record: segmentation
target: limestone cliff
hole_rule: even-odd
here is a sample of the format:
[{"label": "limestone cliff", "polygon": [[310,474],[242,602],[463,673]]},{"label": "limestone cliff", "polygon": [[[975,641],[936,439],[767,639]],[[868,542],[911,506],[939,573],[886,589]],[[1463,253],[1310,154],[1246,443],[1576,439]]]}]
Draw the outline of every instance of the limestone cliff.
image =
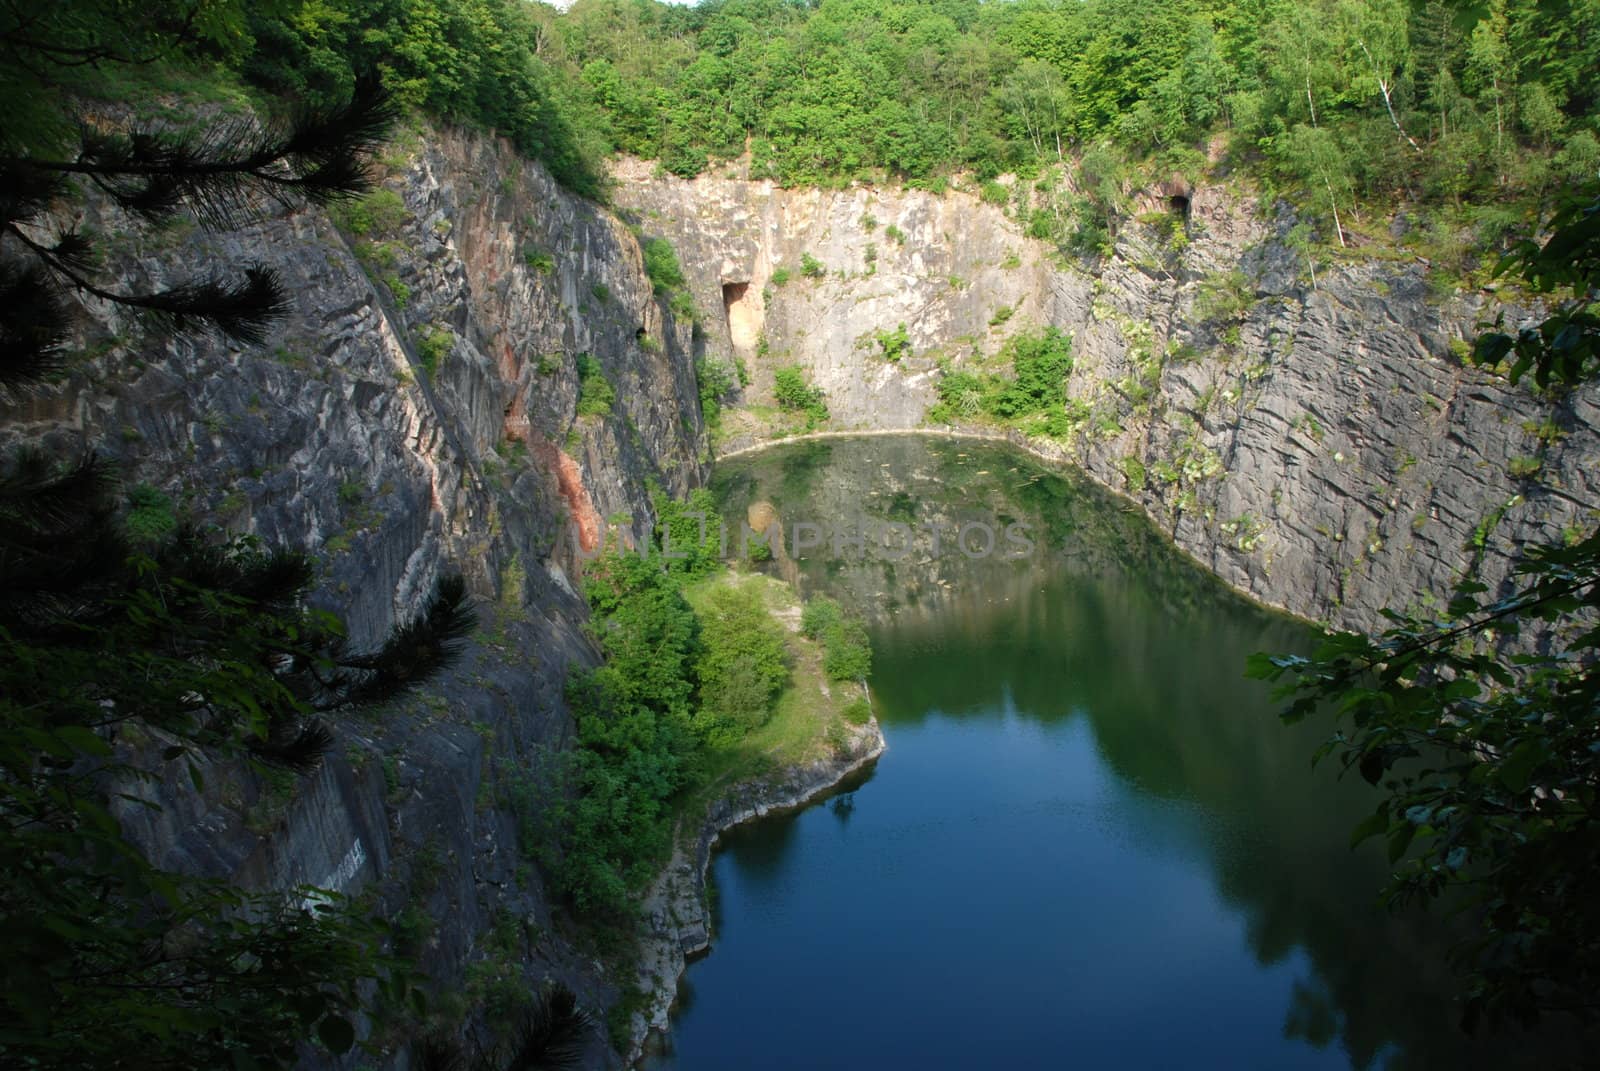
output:
[{"label": "limestone cliff", "polygon": [[[92,202],[85,222],[111,239],[121,284],[131,289],[255,259],[281,272],[294,305],[263,346],[240,349],[210,338],[156,339],[108,308],[90,307],[83,347],[92,356],[61,386],[5,414],[8,438],[43,440],[65,454],[92,447],[123,462],[127,480],[168,491],[215,525],[317,553],[326,570],[318,599],[345,616],[358,647],[414,612],[442,570],[463,571],[479,601],[481,626],[461,664],[427,694],[340,724],[338,747],[314,778],[292,785],[265,783],[239,767],[208,769],[204,793],[189,792],[186,777],[146,788],[162,810],[129,809],[126,818],[160,861],[266,888],[309,883],[371,897],[404,923],[411,950],[442,987],[435,1013],[448,1021],[497,985],[561,978],[597,1009],[613,1000],[615,984],[563,934],[518,835],[549,753],[566,745],[572,729],[562,694],[568,664],[597,657],[581,631],[588,611],[573,589],[576,544],[592,542],[603,519],[626,514],[639,534],[651,523],[650,485],[678,495],[703,480],[705,446],[686,323],[677,322],[652,293],[636,238],[613,216],[564,192],[543,172],[488,140],[430,128],[395,153],[383,184],[390,210],[354,244],[320,210],[289,211],[232,234],[180,226],[145,234]],[[576,417],[579,353],[591,354],[616,390],[617,403],[606,417]],[[589,1064],[614,1067],[619,1060],[597,1036]]]},{"label": "limestone cliff", "polygon": [[[466,573],[483,623],[462,664],[427,694],[341,726],[338,749],[314,778],[286,789],[233,767],[208,770],[205,792],[149,785],[161,811],[128,811],[142,841],[164,862],[266,888],[309,882],[371,897],[405,925],[421,966],[443,984],[445,1018],[507,980],[564,979],[593,1007],[611,1003],[618,987],[562,928],[517,836],[548,756],[571,742],[562,689],[568,665],[594,660],[572,578],[603,523],[624,516],[638,536],[650,525],[650,487],[678,494],[704,481],[709,450],[693,370],[699,355],[743,359],[753,377],[724,449],[757,441],[781,430],[762,406],[779,363],[800,362],[828,392],[833,428],[918,428],[934,395],[937,358],[977,362],[1026,323],[1071,329],[1079,362],[1071,386],[1096,417],[1071,443],[1039,445],[1132,495],[1185,549],[1242,590],[1301,613],[1365,625],[1389,598],[1432,587],[1469,561],[1474,540],[1501,574],[1510,545],[1584,519],[1596,496],[1596,396],[1587,392],[1554,409],[1462,368],[1448,356],[1478,314],[1477,298],[1433,299],[1417,265],[1357,266],[1302,280],[1277,222],[1220,189],[1196,191],[1183,253],[1159,249],[1135,227],[1098,275],[1058,266],[1002,213],[966,196],[884,190],[788,191],[726,178],[680,182],[625,168],[616,198],[644,232],[675,243],[702,316],[695,327],[654,294],[636,234],[616,216],[561,191],[543,171],[490,140],[429,127],[395,149],[383,183],[397,209],[342,233],[323,211],[284,212],[238,232],[139,231],[94,202],[78,211],[113,244],[122,284],[134,289],[253,259],[279,270],[293,294],[293,308],[264,346],[240,349],[209,338],[157,339],[110,307],[88,306],[81,366],[60,386],[5,411],[4,437],[42,441],[65,453],[91,446],[124,462],[129,482],[162,488],[225,529],[311,550],[326,564],[319,600],[344,615],[359,646],[414,610],[443,570]],[[1234,270],[1248,279],[1249,305],[1205,321],[1194,310],[1203,282]],[[617,392],[608,416],[578,417],[579,355],[590,354]],[[870,335],[906,322],[914,355],[897,365],[878,357]],[[588,1063],[616,1067],[621,1060],[597,1037]],[[803,252],[824,267],[822,279],[799,274]],[[1127,458],[1138,460],[1145,484],[1129,488]]]},{"label": "limestone cliff", "polygon": [[[1204,187],[1151,203],[1157,222],[1124,228],[1115,255],[1095,269],[1060,263],[1001,210],[971,196],[888,189],[786,190],[729,176],[680,180],[625,162],[616,198],[645,228],[677,243],[700,306],[727,312],[707,327],[707,348],[749,369],[746,405],[727,420],[724,453],[792,430],[769,405],[774,368],[798,363],[827,394],[830,430],[919,428],[935,398],[940,358],[959,368],[982,367],[1013,332],[1055,324],[1073,335],[1076,363],[1069,390],[1088,415],[1071,440],[1028,442],[1029,449],[1080,465],[1099,482],[1132,496],[1177,544],[1232,585],[1271,605],[1350,627],[1375,627],[1383,605],[1404,605],[1475,565],[1491,583],[1503,581],[1515,546],[1592,524],[1600,497],[1600,395],[1593,387],[1554,405],[1463,365],[1455,354],[1490,308],[1486,294],[1435,294],[1425,264],[1353,260],[1315,273],[1284,239],[1295,218],[1286,210],[1268,211],[1229,186]],[[905,323],[913,356],[891,364],[873,338]]]}]

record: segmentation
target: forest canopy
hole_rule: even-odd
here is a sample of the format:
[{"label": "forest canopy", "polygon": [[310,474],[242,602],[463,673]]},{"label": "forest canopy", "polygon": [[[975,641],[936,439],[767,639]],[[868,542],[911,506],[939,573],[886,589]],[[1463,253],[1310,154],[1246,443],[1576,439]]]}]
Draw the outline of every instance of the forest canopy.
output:
[{"label": "forest canopy", "polygon": [[1596,70],[1600,70],[1600,0],[1498,0],[1476,5],[1396,0],[989,0],[706,0],[693,8],[642,0],[577,0],[566,13],[526,0],[299,0],[283,15],[266,6],[249,16],[251,43],[228,58],[258,85],[304,97],[346,95],[360,70],[378,69],[401,99],[451,118],[497,129],[579,191],[597,195],[606,153],[635,153],[685,177],[749,152],[754,173],[788,184],[823,184],[882,177],[935,186],[952,173],[1033,175],[1052,162],[1100,153],[1097,173],[1132,160],[1181,171],[1227,160],[1320,201],[1323,213],[1357,199],[1460,201],[1475,194],[1537,202],[1550,191],[1600,168]]}]

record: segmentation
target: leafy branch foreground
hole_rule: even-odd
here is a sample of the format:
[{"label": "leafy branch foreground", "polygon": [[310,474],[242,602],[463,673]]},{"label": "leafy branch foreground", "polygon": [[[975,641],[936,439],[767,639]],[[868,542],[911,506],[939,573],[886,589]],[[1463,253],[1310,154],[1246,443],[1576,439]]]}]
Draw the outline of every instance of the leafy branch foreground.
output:
[{"label": "leafy branch foreground", "polygon": [[[1491,600],[1486,586],[1470,579],[1458,585],[1445,615],[1438,619],[1385,612],[1393,626],[1378,637],[1331,633],[1312,657],[1255,655],[1248,673],[1280,684],[1291,722],[1330,708],[1340,725],[1318,751],[1387,791],[1374,813],[1354,830],[1353,843],[1383,835],[1396,870],[1384,896],[1391,905],[1444,900],[1473,919],[1476,931],[1454,951],[1465,981],[1464,1028],[1506,1019],[1529,1025],[1552,1013],[1592,1027],[1600,1021],[1600,677],[1600,534],[1599,530],[1573,545],[1532,546],[1518,563],[1512,592]],[[1474,358],[1518,378],[1531,369],[1538,384],[1572,389],[1596,376],[1600,326],[1592,305],[1600,279],[1600,199],[1582,199],[1559,212],[1545,244],[1523,243],[1501,264],[1539,292],[1558,296],[1546,321],[1512,336],[1499,329],[1479,339]]]}]

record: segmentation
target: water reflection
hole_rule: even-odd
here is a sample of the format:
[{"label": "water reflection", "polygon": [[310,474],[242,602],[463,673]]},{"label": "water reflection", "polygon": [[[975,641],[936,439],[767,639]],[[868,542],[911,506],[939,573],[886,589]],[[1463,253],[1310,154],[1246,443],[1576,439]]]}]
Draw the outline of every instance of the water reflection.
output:
[{"label": "water reflection", "polygon": [[894,563],[817,555],[770,565],[849,604],[874,622],[874,692],[892,749],[871,783],[818,808],[736,831],[717,860],[719,939],[711,958],[691,969],[702,999],[677,1019],[684,1068],[1045,1066],[1071,1055],[1084,1066],[1500,1068],[1541,1063],[1530,1048],[1460,1037],[1441,950],[1451,938],[1439,916],[1394,917],[1374,901],[1387,867],[1377,850],[1350,852],[1348,832],[1374,803],[1367,786],[1309,766],[1321,726],[1281,727],[1262,688],[1241,678],[1245,655],[1260,649],[1293,650],[1309,640],[1299,625],[1248,606],[1182,560],[1138,516],[1083,482],[1051,474],[1008,450],[921,439],[859,439],[773,451],[723,466],[718,489],[730,520],[765,501],[787,522],[865,515],[917,524],[956,524],[979,517],[1029,524],[1039,551],[1027,562],[931,553]]}]

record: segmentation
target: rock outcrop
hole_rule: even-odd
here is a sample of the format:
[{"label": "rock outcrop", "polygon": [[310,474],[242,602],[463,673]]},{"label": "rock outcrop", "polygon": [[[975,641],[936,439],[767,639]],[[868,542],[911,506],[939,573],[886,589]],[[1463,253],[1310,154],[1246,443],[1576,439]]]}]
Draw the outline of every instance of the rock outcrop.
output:
[{"label": "rock outcrop", "polygon": [[[90,306],[82,346],[92,356],[63,384],[6,412],[5,436],[42,442],[68,456],[90,447],[121,461],[129,484],[150,484],[225,529],[312,551],[326,567],[316,598],[345,617],[354,647],[370,644],[417,610],[442,572],[463,572],[479,605],[480,628],[461,663],[425,693],[339,724],[339,745],[315,776],[286,786],[231,766],[206,770],[204,793],[192,792],[185,776],[141,789],[162,809],[128,808],[129,826],[160,862],[266,889],[309,883],[371,898],[402,924],[409,951],[440,985],[437,1014],[453,1017],[489,986],[563,980],[592,1008],[610,1004],[617,990],[590,955],[574,947],[553,912],[520,826],[549,788],[543,775],[572,733],[562,691],[568,666],[598,657],[582,631],[588,609],[574,590],[578,547],[611,520],[644,534],[652,523],[651,488],[679,496],[705,479],[705,447],[687,323],[677,321],[654,294],[636,237],[615,217],[561,190],[544,171],[484,138],[431,129],[393,161],[366,232],[352,241],[320,210],[282,212],[238,232],[213,234],[182,226],[145,234],[93,201],[84,222],[115,239],[117,284],[131,290],[257,261],[279,271],[293,305],[263,346],[238,348],[204,336],[157,340],[112,308]],[[578,354],[590,354],[617,393],[607,416],[578,417]],[[597,1035],[588,1063],[615,1067],[619,1059]]]},{"label": "rock outcrop", "polygon": [[[1068,388],[1084,419],[1070,440],[1031,440],[1000,432],[1038,454],[1079,465],[1100,483],[1133,497],[1179,546],[1236,588],[1270,605],[1351,628],[1378,627],[1384,605],[1403,606],[1474,568],[1491,584],[1504,583],[1515,548],[1592,525],[1600,498],[1600,395],[1593,387],[1554,403],[1464,366],[1457,355],[1490,309],[1485,294],[1439,294],[1418,262],[1359,261],[1315,272],[1288,242],[1292,213],[1270,214],[1226,186],[1192,188],[1180,219],[1124,228],[1115,255],[1096,268],[1065,264],[1001,210],[968,195],[882,189],[787,190],[727,176],[679,180],[624,162],[615,199],[645,228],[676,243],[701,308],[726,308],[705,327],[709,352],[744,364],[749,374],[745,411],[727,418],[724,453],[793,431],[767,407],[775,368],[797,364],[827,393],[831,431],[927,428],[942,363],[981,370],[1012,333],[1051,324],[1072,334],[1076,364]],[[875,337],[904,323],[912,355],[891,363]]]},{"label": "rock outcrop", "polygon": [[[1060,265],[1001,212],[966,196],[891,190],[789,191],[733,179],[676,180],[624,167],[616,196],[643,233],[673,240],[701,315],[692,325],[653,291],[636,233],[489,139],[429,128],[395,151],[378,206],[352,235],[319,210],[284,212],[236,232],[140,231],[92,200],[82,221],[114,241],[120,285],[133,290],[255,260],[278,270],[293,293],[293,309],[262,347],[239,348],[211,338],[156,339],[115,309],[90,303],[80,349],[88,356],[63,384],[6,408],[2,435],[71,453],[93,447],[225,529],[312,551],[326,567],[316,599],[346,617],[355,646],[372,643],[421,604],[442,572],[465,573],[483,623],[462,662],[426,694],[340,726],[340,745],[318,774],[287,789],[237,767],[209,769],[200,794],[175,781],[143,787],[162,810],[128,809],[129,827],[161,862],[266,888],[313,883],[372,898],[398,920],[423,969],[440,981],[448,1017],[492,985],[565,981],[592,1007],[612,1003],[618,986],[562,926],[528,853],[526,825],[573,730],[562,692],[568,665],[593,663],[577,560],[608,523],[648,531],[653,488],[677,495],[704,482],[711,453],[696,391],[696,359],[740,359],[752,375],[744,407],[726,417],[729,450],[782,432],[761,408],[780,364],[798,363],[827,391],[834,429],[917,429],[935,398],[939,362],[978,364],[1023,325],[1055,324],[1073,332],[1077,362],[1070,389],[1092,415],[1071,442],[1025,444],[1129,493],[1187,551],[1239,589],[1300,614],[1367,626],[1383,604],[1438,587],[1477,558],[1490,578],[1504,577],[1511,547],[1589,521],[1597,490],[1595,393],[1548,405],[1461,366],[1450,353],[1481,311],[1476,297],[1434,298],[1418,265],[1376,264],[1321,272],[1313,289],[1284,239],[1289,220],[1267,220],[1220,188],[1193,189],[1187,249],[1176,254],[1133,227],[1098,274]],[[580,354],[596,362],[618,397],[608,415],[579,417]],[[806,771],[712,817],[809,793],[837,770]],[[912,353],[891,364],[873,336],[904,322]],[[687,911],[659,936],[682,960],[681,934],[704,918]],[[621,1058],[597,1037],[587,1063],[614,1068]],[[696,897],[712,833],[685,872]]]}]

